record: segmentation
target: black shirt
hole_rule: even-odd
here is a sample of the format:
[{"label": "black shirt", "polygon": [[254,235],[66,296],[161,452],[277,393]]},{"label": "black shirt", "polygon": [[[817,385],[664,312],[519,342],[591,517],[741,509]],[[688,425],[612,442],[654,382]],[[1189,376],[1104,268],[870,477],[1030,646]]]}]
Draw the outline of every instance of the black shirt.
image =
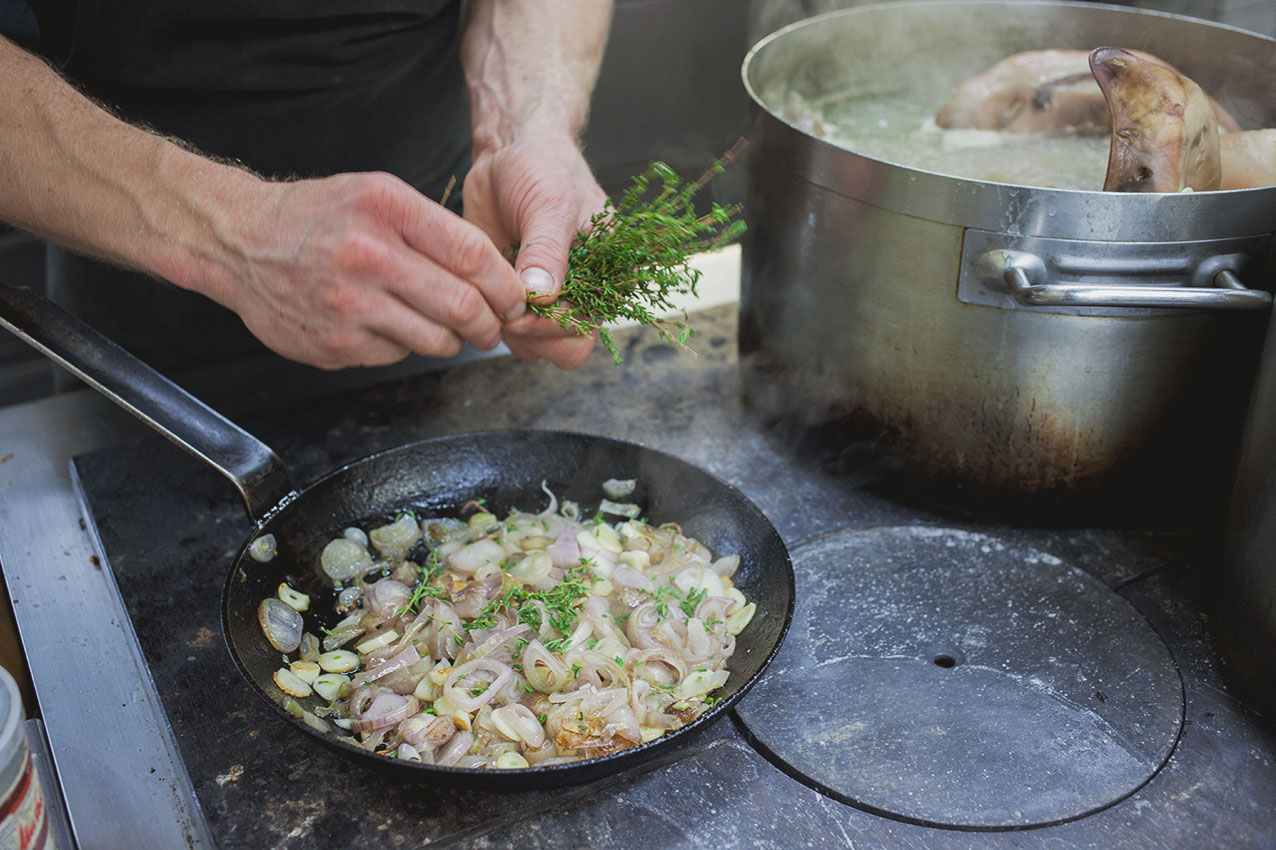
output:
[{"label": "black shirt", "polygon": [[46,36],[43,47],[73,81],[126,118],[187,141],[208,154],[238,160],[270,176],[316,176],[347,171],[385,170],[397,174],[437,198],[468,147],[469,124],[458,54],[459,1],[445,0],[31,0]]},{"label": "black shirt", "polygon": [[[210,155],[240,161],[265,176],[308,177],[355,171],[389,171],[437,201],[450,178],[462,179],[469,162],[469,117],[459,59],[460,0],[29,0],[40,24],[40,48],[74,83],[125,118],[181,139]],[[162,371],[171,373],[264,350],[234,314],[203,297],[55,249],[49,256],[49,294],[57,301]]]}]

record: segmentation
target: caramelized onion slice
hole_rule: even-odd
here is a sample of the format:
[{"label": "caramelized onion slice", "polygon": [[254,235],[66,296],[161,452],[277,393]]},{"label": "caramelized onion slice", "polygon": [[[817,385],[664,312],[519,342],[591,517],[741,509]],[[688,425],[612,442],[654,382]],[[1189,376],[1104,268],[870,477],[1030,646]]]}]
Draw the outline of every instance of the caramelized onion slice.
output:
[{"label": "caramelized onion slice", "polygon": [[401,695],[372,686],[365,686],[357,689],[351,697],[351,730],[358,732],[374,731],[397,725],[419,711],[419,704],[415,697],[408,695]]}]

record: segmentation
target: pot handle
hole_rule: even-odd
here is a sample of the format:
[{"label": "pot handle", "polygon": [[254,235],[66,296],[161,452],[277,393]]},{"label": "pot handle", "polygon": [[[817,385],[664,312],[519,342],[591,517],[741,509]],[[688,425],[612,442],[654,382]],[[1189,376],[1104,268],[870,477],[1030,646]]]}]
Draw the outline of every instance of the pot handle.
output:
[{"label": "pot handle", "polygon": [[270,448],[87,324],[30,289],[0,285],[0,324],[156,430],[227,477],[237,488],[251,519],[261,520],[293,491],[281,459]]},{"label": "pot handle", "polygon": [[985,253],[979,260],[987,279],[1000,278],[1017,303],[1032,307],[1178,308],[1231,310],[1262,309],[1271,306],[1273,298],[1270,293],[1245,287],[1231,268],[1204,269],[1211,286],[1049,284],[1046,265],[1038,256],[1029,252],[999,249]]}]

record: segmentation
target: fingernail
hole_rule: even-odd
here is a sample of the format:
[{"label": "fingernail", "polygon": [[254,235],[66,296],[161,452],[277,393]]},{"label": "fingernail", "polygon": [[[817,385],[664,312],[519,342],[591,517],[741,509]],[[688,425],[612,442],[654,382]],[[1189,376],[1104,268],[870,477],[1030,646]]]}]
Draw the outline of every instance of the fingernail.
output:
[{"label": "fingernail", "polygon": [[552,292],[554,288],[553,279],[546,270],[536,267],[531,267],[524,270],[521,274],[522,281],[529,292],[544,294]]},{"label": "fingernail", "polygon": [[[543,269],[536,267],[531,267],[524,270],[521,274],[521,280],[529,295],[544,293],[552,290],[553,284],[551,276]],[[526,302],[519,302],[504,318],[506,322],[511,322],[526,314]]]}]

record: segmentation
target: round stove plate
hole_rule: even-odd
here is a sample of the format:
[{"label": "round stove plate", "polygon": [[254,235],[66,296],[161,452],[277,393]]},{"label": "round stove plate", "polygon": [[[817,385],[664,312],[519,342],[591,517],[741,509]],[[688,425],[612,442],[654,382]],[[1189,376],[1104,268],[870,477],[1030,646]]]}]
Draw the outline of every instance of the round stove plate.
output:
[{"label": "round stove plate", "polygon": [[967,829],[1015,829],[1069,821],[1113,804],[1139,789],[1167,762],[1180,734],[1184,710],[1183,683],[1169,650],[1141,614],[1109,587],[1052,555],[987,536],[954,529],[905,527],[839,531],[797,547],[792,553],[797,580],[797,604],[791,630],[770,671],[736,709],[751,741],[781,768],[837,800],[910,822]]}]

